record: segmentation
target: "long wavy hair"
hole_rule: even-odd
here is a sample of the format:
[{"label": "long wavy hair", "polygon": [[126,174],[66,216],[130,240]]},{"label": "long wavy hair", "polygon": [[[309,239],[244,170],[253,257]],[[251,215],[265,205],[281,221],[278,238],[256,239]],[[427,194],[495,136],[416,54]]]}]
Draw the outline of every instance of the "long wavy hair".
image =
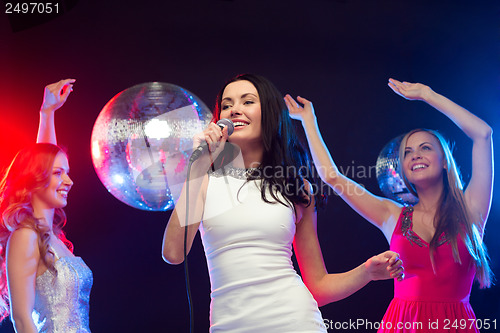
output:
[{"label": "long wavy hair", "polygon": [[[38,143],[22,149],[16,156],[6,171],[4,176],[0,183],[0,214],[1,218],[0,229],[0,321],[9,315],[9,297],[6,272],[6,249],[9,238],[13,232],[21,228],[32,228],[38,235],[38,245],[41,259],[51,273],[55,276],[57,272],[54,266],[56,256],[50,247],[50,237],[51,230],[43,220],[35,218],[31,202],[33,193],[45,188],[49,185],[55,158],[58,153],[65,153],[61,148],[55,145],[46,143]],[[62,230],[66,222],[66,216],[62,208],[55,208],[53,224],[53,233],[64,242],[69,249],[73,252],[73,246],[67,239]]]},{"label": "long wavy hair", "polygon": [[411,193],[418,197],[418,194],[413,184],[410,183],[403,171],[402,164],[404,157],[405,148],[409,137],[416,132],[426,132],[434,136],[439,143],[442,151],[445,163],[445,167],[443,170],[443,190],[434,219],[435,233],[430,243],[430,254],[433,267],[435,267],[434,253],[439,244],[439,238],[444,233],[452,248],[454,260],[461,264],[461,260],[458,252],[457,237],[461,237],[474,261],[476,272],[476,279],[479,283],[481,288],[491,287],[493,276],[489,263],[489,259],[486,247],[482,239],[484,230],[482,221],[474,221],[467,206],[463,191],[463,185],[459,170],[453,157],[449,143],[445,139],[439,132],[427,129],[415,129],[406,134],[402,139],[399,150],[400,168],[400,172],[403,176],[405,184]]},{"label": "long wavy hair", "polygon": [[[226,82],[217,95],[216,103],[212,121],[216,122],[220,120],[222,96],[226,87],[233,82],[246,80],[253,84],[258,92],[261,109],[261,117],[262,139],[264,149],[263,160],[259,167],[251,172],[248,181],[259,178],[263,180],[261,184],[261,197],[266,202],[278,202],[295,209],[294,204],[310,205],[314,195],[316,207],[323,207],[326,202],[326,197],[323,193],[315,170],[307,151],[299,140],[296,130],[290,119],[288,110],[284,102],[284,98],[272,82],[262,76],[253,74],[241,74]],[[215,168],[219,167],[234,153],[232,145],[226,145],[227,149],[222,153],[214,163]],[[305,188],[304,178],[311,184],[311,188]],[[269,189],[273,201],[268,199],[266,193]],[[286,202],[279,198],[278,192],[285,198]]]}]

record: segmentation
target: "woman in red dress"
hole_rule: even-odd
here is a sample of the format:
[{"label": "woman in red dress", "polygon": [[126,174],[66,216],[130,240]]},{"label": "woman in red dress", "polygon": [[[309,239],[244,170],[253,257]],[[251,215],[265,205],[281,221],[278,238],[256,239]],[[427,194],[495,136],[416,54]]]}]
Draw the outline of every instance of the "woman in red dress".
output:
[{"label": "woman in red dress", "polygon": [[330,185],[354,210],[382,231],[390,244],[390,249],[400,254],[405,266],[405,278],[401,281],[395,281],[394,297],[380,325],[379,332],[477,332],[481,325],[476,319],[469,302],[474,275],[481,287],[490,287],[492,277],[485,248],[482,239],[491,204],[493,179],[492,130],[488,124],[468,111],[423,84],[405,82],[389,79],[389,86],[395,93],[409,100],[425,101],[450,119],[473,141],[472,158],[472,175],[465,192],[449,146],[440,134],[431,130],[417,129],[408,133],[403,137],[400,147],[400,168],[407,187],[419,198],[415,206],[404,206],[391,200],[374,195],[358,184],[340,173],[322,139],[311,102],[298,96],[301,107],[289,94],[285,98],[291,117],[302,121],[315,164],[323,181]]}]

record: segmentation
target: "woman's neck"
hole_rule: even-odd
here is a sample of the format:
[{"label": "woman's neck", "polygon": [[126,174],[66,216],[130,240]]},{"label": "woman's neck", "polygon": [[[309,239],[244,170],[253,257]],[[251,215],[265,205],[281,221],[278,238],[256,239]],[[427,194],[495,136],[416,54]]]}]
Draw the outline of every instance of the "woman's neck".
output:
[{"label": "woman's neck", "polygon": [[260,145],[245,145],[247,146],[240,147],[241,151],[241,156],[242,158],[239,163],[243,164],[241,165],[235,164],[235,166],[243,167],[247,169],[250,168],[255,168],[259,167],[262,162],[264,153],[264,148]]},{"label": "woman's neck", "polygon": [[435,213],[440,202],[441,197],[444,190],[444,186],[442,182],[440,182],[433,187],[418,188],[416,189],[418,194],[419,202],[414,206],[418,209],[422,210],[426,212],[430,212]]},{"label": "woman's neck", "polygon": [[53,224],[54,212],[56,211],[53,209],[44,209],[40,211],[34,211],[34,217],[40,220],[42,220],[46,223],[50,230],[52,230]]}]

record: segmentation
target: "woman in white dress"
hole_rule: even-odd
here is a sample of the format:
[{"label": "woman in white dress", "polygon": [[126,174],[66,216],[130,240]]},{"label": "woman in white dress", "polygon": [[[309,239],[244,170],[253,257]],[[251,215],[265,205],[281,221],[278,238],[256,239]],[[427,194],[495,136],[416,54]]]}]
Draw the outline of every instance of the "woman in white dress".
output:
[{"label": "woman in white dress", "polygon": [[[318,307],[349,296],[373,280],[392,278],[401,279],[403,275],[401,263],[396,253],[388,251],[373,257],[349,272],[329,275],[325,267],[316,231],[316,207],[321,198],[314,190],[308,155],[299,143],[293,129],[283,97],[271,82],[260,76],[244,73],[229,81],[219,92],[213,121],[205,130],[194,137],[194,148],[206,143],[208,149],[193,163],[190,175],[188,201],[185,187],[166,227],[163,243],[163,259],[169,263],[178,264],[184,261],[184,245],[188,254],[196,233],[200,230],[207,260],[211,284],[210,332],[327,332]],[[227,128],[222,129],[215,123],[222,118],[229,118],[235,124],[234,132],[229,138]],[[302,276],[297,275],[291,260],[293,246]],[[189,204],[188,215],[186,219],[186,204]]]}]

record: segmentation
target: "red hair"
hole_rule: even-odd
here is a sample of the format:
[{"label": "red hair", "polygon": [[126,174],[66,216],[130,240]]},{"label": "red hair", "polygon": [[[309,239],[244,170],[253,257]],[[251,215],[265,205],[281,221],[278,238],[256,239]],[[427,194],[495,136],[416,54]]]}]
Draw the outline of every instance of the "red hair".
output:
[{"label": "red hair", "polygon": [[[0,183],[0,214],[1,218],[0,225],[0,321],[9,315],[9,298],[6,271],[6,248],[7,242],[12,233],[21,228],[32,228],[38,235],[38,244],[41,258],[51,273],[57,274],[54,264],[55,255],[50,248],[50,235],[51,231],[44,221],[34,217],[31,203],[32,193],[47,187],[49,183],[55,158],[60,153],[66,154],[60,147],[47,143],[38,143],[22,149],[13,160]],[[66,216],[62,208],[55,208],[53,224],[53,233],[64,242],[69,249],[73,252],[73,245],[67,239],[62,230],[66,222]]]}]

